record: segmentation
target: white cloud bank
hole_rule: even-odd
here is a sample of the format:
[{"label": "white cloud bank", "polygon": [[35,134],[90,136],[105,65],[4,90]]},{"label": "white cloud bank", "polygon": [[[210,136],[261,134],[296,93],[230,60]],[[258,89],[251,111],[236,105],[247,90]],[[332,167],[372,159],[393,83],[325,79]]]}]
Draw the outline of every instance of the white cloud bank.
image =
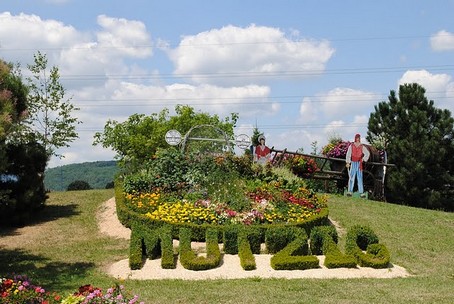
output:
[{"label": "white cloud bank", "polygon": [[297,40],[286,37],[285,33],[276,28],[252,25],[243,28],[230,25],[219,29],[214,29],[200,33],[196,35],[183,37],[178,47],[169,51],[169,55],[175,66],[174,74],[187,76],[196,83],[216,83],[221,84],[244,83],[261,81],[261,82],[278,77],[297,77],[312,76],[323,72],[328,61],[334,53],[334,49],[330,45],[328,41],[304,40]]},{"label": "white cloud bank", "polygon": [[454,51],[454,33],[449,32],[445,30],[442,30],[431,36],[430,40],[431,46],[432,49],[436,51]]}]

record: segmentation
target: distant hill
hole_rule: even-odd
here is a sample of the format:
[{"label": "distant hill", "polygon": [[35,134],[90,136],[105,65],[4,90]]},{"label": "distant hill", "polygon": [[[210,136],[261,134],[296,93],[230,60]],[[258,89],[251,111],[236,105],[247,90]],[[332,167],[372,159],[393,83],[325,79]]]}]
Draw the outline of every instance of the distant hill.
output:
[{"label": "distant hill", "polygon": [[45,176],[44,183],[47,190],[54,191],[65,191],[70,183],[77,180],[85,181],[94,189],[105,189],[107,184],[113,181],[115,176],[119,169],[117,165],[116,161],[96,161],[94,162],[89,162],[66,165],[48,169],[45,172]]}]

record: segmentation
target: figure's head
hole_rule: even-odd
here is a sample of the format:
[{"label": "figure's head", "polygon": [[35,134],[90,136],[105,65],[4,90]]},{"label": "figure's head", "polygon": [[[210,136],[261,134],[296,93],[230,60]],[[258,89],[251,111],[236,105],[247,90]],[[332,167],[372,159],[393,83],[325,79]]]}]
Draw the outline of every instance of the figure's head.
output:
[{"label": "figure's head", "polygon": [[354,141],[356,142],[360,142],[361,141],[361,137],[360,134],[356,134],[355,137]]},{"label": "figure's head", "polygon": [[[260,144],[264,144],[266,139],[264,135],[260,135],[258,138],[258,141]],[[263,143],[262,142],[263,140]]]}]

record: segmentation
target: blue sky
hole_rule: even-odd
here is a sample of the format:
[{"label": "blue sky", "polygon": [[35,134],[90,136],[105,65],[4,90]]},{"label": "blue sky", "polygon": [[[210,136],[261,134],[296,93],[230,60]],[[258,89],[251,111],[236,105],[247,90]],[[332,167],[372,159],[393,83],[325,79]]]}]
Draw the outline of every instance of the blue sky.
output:
[{"label": "blue sky", "polygon": [[251,135],[255,125],[266,135],[268,145],[280,149],[311,151],[311,143],[316,142],[320,150],[333,135],[351,141],[355,133],[366,134],[368,118],[375,105],[382,101],[402,83],[417,82],[426,87],[426,95],[435,101],[435,106],[454,111],[454,0],[424,1],[305,1],[231,0],[153,1],[17,0],[1,0],[0,5],[0,59],[11,62],[20,62],[23,67],[33,62],[33,56],[38,50],[46,54],[50,64],[59,67],[62,81],[72,102],[81,109],[74,114],[84,123],[78,126],[79,139],[71,143],[71,147],[60,151],[66,158],[51,160],[49,167],[70,163],[112,159],[115,153],[99,146],[92,146],[94,132],[102,131],[107,119],[125,121],[132,113],[159,113],[163,108],[174,109],[175,104],[189,104],[199,111],[226,117],[233,111],[241,116],[234,133]]}]

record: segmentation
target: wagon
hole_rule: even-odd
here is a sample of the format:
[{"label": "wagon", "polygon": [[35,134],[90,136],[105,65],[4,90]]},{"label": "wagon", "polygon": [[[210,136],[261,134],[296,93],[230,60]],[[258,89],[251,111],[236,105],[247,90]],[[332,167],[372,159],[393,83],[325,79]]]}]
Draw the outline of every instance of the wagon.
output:
[{"label": "wagon", "polygon": [[[296,152],[291,152],[286,149],[282,150],[278,150],[273,147],[271,150],[274,155],[272,160],[275,164],[279,165],[285,154],[292,155],[298,155],[313,159],[317,162],[317,169],[313,172],[304,175],[303,178],[308,178],[326,180],[336,181],[338,189],[344,189],[347,187],[349,177],[345,158],[337,158],[319,155],[307,154]],[[387,163],[387,155],[385,151],[381,152],[372,146],[364,144],[370,153],[370,157],[368,161],[364,163],[363,176],[363,180],[364,190],[368,193],[368,197],[372,199],[384,201],[385,197],[384,185],[385,183],[386,171],[388,167],[392,167],[395,165]],[[355,187],[357,186],[355,182]]]}]

